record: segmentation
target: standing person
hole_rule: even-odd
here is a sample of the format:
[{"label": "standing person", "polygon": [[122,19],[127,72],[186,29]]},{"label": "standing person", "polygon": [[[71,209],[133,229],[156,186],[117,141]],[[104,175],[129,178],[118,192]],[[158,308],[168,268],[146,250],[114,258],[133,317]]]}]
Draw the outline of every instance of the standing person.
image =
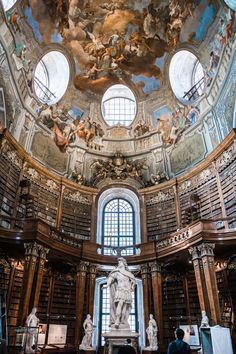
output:
[{"label": "standing person", "polygon": [[167,354],[190,354],[190,345],[183,341],[183,339],[185,334],[183,330],[179,328],[178,327],[175,331],[175,334],[176,340],[170,343],[169,345]]}]

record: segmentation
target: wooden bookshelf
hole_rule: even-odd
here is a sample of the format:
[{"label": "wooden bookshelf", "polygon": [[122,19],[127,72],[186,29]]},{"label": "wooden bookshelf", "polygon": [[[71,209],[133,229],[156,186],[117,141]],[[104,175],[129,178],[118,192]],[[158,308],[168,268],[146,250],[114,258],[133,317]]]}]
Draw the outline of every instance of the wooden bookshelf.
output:
[{"label": "wooden bookshelf", "polygon": [[151,203],[148,202],[146,206],[147,224],[147,232],[149,240],[158,240],[164,237],[173,232],[177,230],[176,214],[174,197],[172,197],[167,200]]},{"label": "wooden bookshelf", "polygon": [[61,224],[61,231],[74,237],[80,239],[89,240],[91,235],[91,205],[87,204],[83,204],[78,201],[74,201],[70,199],[64,198],[63,201],[62,211]]}]

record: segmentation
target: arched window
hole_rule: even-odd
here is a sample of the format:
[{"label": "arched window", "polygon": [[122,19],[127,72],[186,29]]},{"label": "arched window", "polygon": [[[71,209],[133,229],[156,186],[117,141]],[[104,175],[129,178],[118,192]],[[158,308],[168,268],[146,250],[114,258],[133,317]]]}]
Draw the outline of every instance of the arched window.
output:
[{"label": "arched window", "polygon": [[113,126],[118,124],[126,126],[130,125],[134,119],[136,114],[137,106],[135,97],[132,91],[127,87],[121,84],[117,84],[110,87],[105,93],[102,100],[102,111],[103,117],[106,122],[109,126]]},{"label": "arched window", "polygon": [[[96,279],[96,283],[94,303],[94,324],[96,325],[96,329],[94,333],[93,344],[95,346],[99,346],[104,345],[104,339],[102,333],[110,331],[109,323],[110,321],[110,298],[109,289],[101,289],[106,282],[106,277]],[[132,309],[128,321],[130,325],[131,330],[139,333],[139,345],[144,346],[145,341],[145,337],[143,303],[143,298],[142,283],[141,279],[136,279],[136,285],[135,290],[133,294],[133,298]]]},{"label": "arched window", "polygon": [[[121,247],[132,246],[135,242],[134,217],[134,213],[132,205],[128,201],[124,199],[119,198],[115,198],[106,204],[104,208],[103,215],[103,238],[102,242],[103,246]],[[130,249],[126,249],[126,255],[133,254],[133,248],[128,248]],[[112,250],[109,248],[103,250],[105,254],[112,254]]]},{"label": "arched window", "polygon": [[34,76],[34,86],[35,92],[40,101],[44,103],[50,104],[54,104],[60,100],[64,94],[67,88],[69,82],[70,72],[69,64],[67,59],[64,54],[58,51],[51,51],[44,55],[37,65]]},{"label": "arched window", "polygon": [[129,189],[117,187],[113,187],[104,191],[100,196],[98,201],[97,236],[97,243],[100,243],[103,247],[102,249],[104,254],[109,255],[114,255],[115,246],[121,248],[121,256],[131,255],[135,253],[135,249],[133,245],[141,243],[140,226],[140,209],[139,200],[136,194]]}]

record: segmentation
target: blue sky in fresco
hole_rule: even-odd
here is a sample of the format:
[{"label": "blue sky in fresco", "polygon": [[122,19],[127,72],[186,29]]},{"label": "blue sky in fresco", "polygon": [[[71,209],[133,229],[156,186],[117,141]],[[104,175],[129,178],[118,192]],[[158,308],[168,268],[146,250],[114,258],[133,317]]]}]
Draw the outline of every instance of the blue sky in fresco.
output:
[{"label": "blue sky in fresco", "polygon": [[[203,40],[206,34],[207,30],[209,26],[213,20],[215,15],[216,10],[214,4],[209,4],[211,5],[206,6],[204,11],[201,14],[199,21],[198,27],[196,31],[195,39],[199,42]],[[206,2],[207,4],[207,0],[205,0],[201,2],[201,4],[204,3],[204,6]]]},{"label": "blue sky in fresco", "polygon": [[[144,93],[149,93],[160,88],[160,80],[159,80],[154,77],[149,78],[143,75],[134,75],[132,76],[132,80],[134,83],[138,83],[142,81],[144,84],[144,85],[143,89]],[[160,68],[163,73],[164,62],[165,56],[165,54],[163,57],[156,59],[155,64],[157,66]]]},{"label": "blue sky in fresco", "polygon": [[[33,17],[32,15],[32,11],[30,7],[26,7],[25,12],[25,14],[27,21],[32,28],[36,39],[39,43],[43,43],[43,39],[40,33],[38,23]],[[63,39],[60,33],[54,33],[51,38],[53,43],[61,43]]]}]

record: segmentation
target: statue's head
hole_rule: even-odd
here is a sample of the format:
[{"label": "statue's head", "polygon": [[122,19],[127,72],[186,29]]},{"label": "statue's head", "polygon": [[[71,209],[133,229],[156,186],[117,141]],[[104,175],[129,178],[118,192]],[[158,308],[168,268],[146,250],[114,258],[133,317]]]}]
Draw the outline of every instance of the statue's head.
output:
[{"label": "statue's head", "polygon": [[126,270],[128,267],[126,259],[123,258],[123,257],[119,257],[121,258],[118,258],[118,267],[124,267]]},{"label": "statue's head", "polygon": [[153,319],[153,314],[150,314],[150,319]]},{"label": "statue's head", "polygon": [[35,315],[37,311],[37,308],[35,307],[34,306],[31,312],[31,313]]},{"label": "statue's head", "polygon": [[91,315],[89,314],[87,314],[87,319],[91,319]]}]

